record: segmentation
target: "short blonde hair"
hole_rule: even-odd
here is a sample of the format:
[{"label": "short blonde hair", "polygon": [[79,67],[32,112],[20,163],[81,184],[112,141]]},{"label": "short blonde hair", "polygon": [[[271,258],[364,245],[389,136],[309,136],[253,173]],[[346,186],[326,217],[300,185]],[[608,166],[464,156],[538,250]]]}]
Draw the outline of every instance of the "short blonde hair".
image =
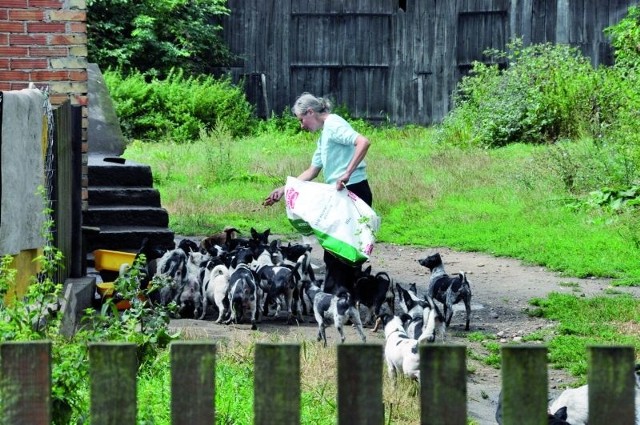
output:
[{"label": "short blonde hair", "polygon": [[299,115],[303,114],[310,109],[315,112],[322,113],[327,113],[331,112],[332,105],[329,99],[321,97],[317,97],[309,93],[305,92],[298,97],[295,102],[291,109],[292,113],[295,115]]}]

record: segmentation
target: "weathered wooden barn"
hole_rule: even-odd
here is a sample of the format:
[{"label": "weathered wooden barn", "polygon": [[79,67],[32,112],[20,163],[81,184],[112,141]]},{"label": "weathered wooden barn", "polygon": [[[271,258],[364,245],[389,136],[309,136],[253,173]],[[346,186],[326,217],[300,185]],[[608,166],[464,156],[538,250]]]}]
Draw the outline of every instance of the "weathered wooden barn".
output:
[{"label": "weathered wooden barn", "polygon": [[473,61],[487,61],[482,52],[489,48],[504,50],[509,40],[519,36],[526,45],[545,42],[567,43],[578,47],[595,64],[612,64],[612,51],[602,29],[617,23],[638,0],[290,0],[229,0],[230,15],[223,24],[225,39],[233,52],[241,58],[229,69],[234,79],[244,78],[249,99],[256,105],[258,114],[264,117],[287,110],[299,94],[306,91],[321,96],[329,95],[337,105],[346,105],[353,116],[377,122],[386,120],[399,125],[410,123],[425,125],[441,121],[451,107],[451,94],[460,78],[469,70]]}]

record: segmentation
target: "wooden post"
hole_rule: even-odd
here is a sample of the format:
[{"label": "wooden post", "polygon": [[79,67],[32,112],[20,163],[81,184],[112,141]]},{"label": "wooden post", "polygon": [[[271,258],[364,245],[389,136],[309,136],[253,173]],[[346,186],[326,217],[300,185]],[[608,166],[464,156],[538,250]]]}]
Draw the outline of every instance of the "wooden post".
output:
[{"label": "wooden post", "polygon": [[295,425],[300,424],[300,401],[301,397],[300,374],[300,346],[291,344],[256,344],[255,350],[254,373],[254,424],[261,425],[275,424],[288,425]]},{"label": "wooden post", "polygon": [[137,358],[137,349],[135,344],[125,343],[97,343],[89,345],[89,356],[91,400],[90,412],[92,425],[135,425],[137,408],[136,394]]},{"label": "wooden post", "polygon": [[462,346],[429,344],[419,346],[420,351],[421,405],[421,424],[465,425],[467,416],[466,355],[466,347]]},{"label": "wooden post", "polygon": [[338,414],[338,425],[380,425],[384,423],[384,408],[382,396],[382,363],[383,357],[382,346],[377,344],[341,344],[337,346],[338,360],[338,392],[337,396]]},{"label": "wooden post", "polygon": [[51,421],[51,343],[47,341],[37,341],[32,342],[6,342],[0,344],[0,422],[9,424],[26,425],[49,425]]},{"label": "wooden post", "polygon": [[548,387],[547,360],[547,348],[542,346],[522,345],[504,346],[501,351],[502,355],[502,373],[503,425],[537,425],[547,423]]},{"label": "wooden post", "polygon": [[215,363],[216,343],[211,341],[193,342],[180,341],[171,343],[171,416],[173,425],[215,424]]},{"label": "wooden post", "polygon": [[589,413],[589,425],[608,425],[614,422],[621,424],[635,424],[635,377],[634,368],[635,356],[633,347],[592,346],[588,348],[589,358],[588,385]]}]

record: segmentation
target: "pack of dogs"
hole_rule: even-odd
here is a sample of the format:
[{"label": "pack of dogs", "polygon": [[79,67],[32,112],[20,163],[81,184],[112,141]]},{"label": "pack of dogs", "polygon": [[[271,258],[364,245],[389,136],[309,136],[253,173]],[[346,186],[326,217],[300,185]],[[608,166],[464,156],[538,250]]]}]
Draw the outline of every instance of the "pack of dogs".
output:
[{"label": "pack of dogs", "polygon": [[339,264],[325,280],[316,278],[317,267],[311,261],[312,246],[305,244],[284,244],[278,239],[271,240],[270,228],[260,232],[251,227],[249,237],[243,237],[235,227],[227,227],[221,232],[202,239],[199,243],[183,238],[174,249],[163,251],[151,246],[146,239],[138,251],[144,258],[140,287],[146,291],[149,302],[167,306],[175,304],[175,318],[208,319],[220,324],[249,323],[254,331],[264,318],[283,319],[288,324],[316,321],[318,328],[317,340],[327,345],[326,327],[333,325],[338,333],[341,342],[345,342],[344,326],[352,325],[362,342],[366,342],[365,326],[385,330],[385,355],[390,375],[402,374],[412,379],[419,380],[418,344],[444,341],[446,328],[450,325],[454,304],[463,302],[466,309],[465,329],[469,330],[471,293],[470,284],[464,272],[450,276],[445,273],[440,254],[435,254],[419,260],[419,264],[429,269],[431,274],[426,293],[419,294],[415,283],[405,287],[395,282],[386,271],[373,272],[371,266],[364,268]]}]

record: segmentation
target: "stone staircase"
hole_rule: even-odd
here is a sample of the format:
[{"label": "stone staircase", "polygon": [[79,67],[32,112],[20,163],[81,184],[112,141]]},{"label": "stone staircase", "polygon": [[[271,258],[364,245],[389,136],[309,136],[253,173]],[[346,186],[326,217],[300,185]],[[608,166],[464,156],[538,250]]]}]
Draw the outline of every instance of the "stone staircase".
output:
[{"label": "stone staircase", "polygon": [[121,158],[89,154],[88,159],[88,208],[83,213],[83,226],[85,230],[86,251],[90,253],[97,249],[106,249],[124,251],[135,251],[141,246],[143,239],[147,237],[151,245],[170,249],[174,247],[174,232],[168,228],[169,220],[168,212],[161,205],[159,192],[153,188],[152,172],[149,166]]}]

